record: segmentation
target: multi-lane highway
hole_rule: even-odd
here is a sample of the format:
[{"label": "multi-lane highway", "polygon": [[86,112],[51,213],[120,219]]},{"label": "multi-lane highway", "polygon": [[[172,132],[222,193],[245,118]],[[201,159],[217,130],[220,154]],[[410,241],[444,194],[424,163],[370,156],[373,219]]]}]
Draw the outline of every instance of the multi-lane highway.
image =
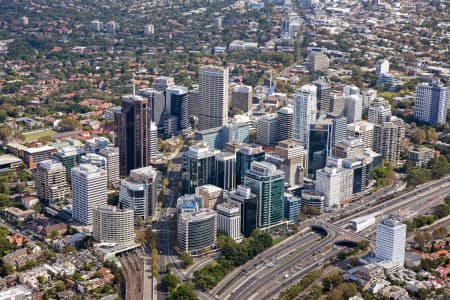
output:
[{"label": "multi-lane highway", "polygon": [[[407,209],[411,207],[429,209],[430,204],[417,205],[431,198],[434,204],[437,198],[441,198],[450,193],[450,176],[421,186],[412,191],[394,198],[372,206],[379,199],[371,199],[368,205],[366,201],[351,208],[353,214],[337,216],[332,223],[324,222],[330,217],[326,215],[319,217],[307,224],[321,226],[327,230],[327,236],[318,243],[312,243],[304,236],[296,236],[287,240],[284,244],[275,246],[231,273],[212,290],[211,294],[221,299],[248,299],[269,298],[277,294],[284,288],[302,277],[319,264],[323,263],[334,258],[339,251],[334,244],[340,234],[352,235],[357,239],[367,239],[367,235],[356,234],[346,231],[345,228],[350,220],[356,217],[375,213],[384,214],[393,213],[400,209]],[[285,256],[290,254],[294,257],[287,263],[282,263]],[[320,248],[323,256],[319,260],[315,259],[315,255]],[[322,250],[327,244],[331,250]],[[275,252],[281,259],[274,257]]]}]

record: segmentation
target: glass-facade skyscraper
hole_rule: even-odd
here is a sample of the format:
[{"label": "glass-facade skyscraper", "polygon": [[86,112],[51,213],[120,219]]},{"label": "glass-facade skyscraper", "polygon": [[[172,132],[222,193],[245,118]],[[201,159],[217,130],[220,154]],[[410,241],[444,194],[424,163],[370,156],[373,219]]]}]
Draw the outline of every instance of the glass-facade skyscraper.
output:
[{"label": "glass-facade skyscraper", "polygon": [[265,157],[265,153],[262,148],[263,147],[257,146],[246,146],[239,149],[236,154],[236,184],[239,185],[243,183],[243,179],[247,172],[250,168],[251,163],[254,161],[264,161]]},{"label": "glass-facade skyscraper", "polygon": [[276,168],[276,166],[267,162],[253,162],[244,179],[244,185],[250,188],[252,193],[256,194],[258,198],[257,213],[257,227],[263,228],[272,226],[281,221],[282,221],[284,214],[284,172]]},{"label": "glass-facade skyscraper", "polygon": [[208,147],[204,146],[191,146],[188,151],[183,154],[183,176],[185,191],[188,193],[192,194],[195,192],[195,188],[207,184],[215,184],[215,155],[219,153],[219,150],[214,150]]}]

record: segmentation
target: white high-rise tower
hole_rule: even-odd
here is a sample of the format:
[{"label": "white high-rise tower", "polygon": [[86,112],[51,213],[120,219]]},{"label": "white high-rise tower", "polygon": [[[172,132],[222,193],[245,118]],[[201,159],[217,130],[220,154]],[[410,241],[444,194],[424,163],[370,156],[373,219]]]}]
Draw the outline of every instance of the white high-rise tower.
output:
[{"label": "white high-rise tower", "polygon": [[200,101],[198,126],[199,130],[203,130],[212,128],[221,127],[227,123],[228,111],[228,87],[229,73],[228,68],[224,68],[215,66],[204,66],[200,68],[199,81],[199,85]]},{"label": "white high-rise tower", "polygon": [[296,91],[294,98],[294,112],[293,131],[293,135],[294,139],[298,141],[308,148],[309,142],[309,129],[311,124],[315,123],[317,107],[316,102],[317,86],[310,84],[302,86],[299,90]]},{"label": "white high-rise tower", "polygon": [[80,166],[72,168],[71,172],[72,190],[72,205],[73,209],[72,213],[72,217],[83,224],[90,225],[93,223],[93,212],[95,207],[107,205],[107,171],[91,164],[80,164]]},{"label": "white high-rise tower", "polygon": [[401,267],[404,264],[405,252],[406,234],[407,226],[398,219],[392,216],[383,220],[377,225],[376,238],[376,248],[375,255],[376,259],[392,261],[398,263]]}]

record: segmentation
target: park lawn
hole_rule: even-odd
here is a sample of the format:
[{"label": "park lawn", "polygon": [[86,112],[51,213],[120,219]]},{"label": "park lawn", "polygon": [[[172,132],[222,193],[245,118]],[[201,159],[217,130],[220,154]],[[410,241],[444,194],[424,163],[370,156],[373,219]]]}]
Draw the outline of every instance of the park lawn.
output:
[{"label": "park lawn", "polygon": [[55,131],[48,129],[50,130],[43,130],[26,133],[23,134],[25,138],[25,142],[30,142],[37,141],[40,137],[49,136],[53,136],[55,133]]}]

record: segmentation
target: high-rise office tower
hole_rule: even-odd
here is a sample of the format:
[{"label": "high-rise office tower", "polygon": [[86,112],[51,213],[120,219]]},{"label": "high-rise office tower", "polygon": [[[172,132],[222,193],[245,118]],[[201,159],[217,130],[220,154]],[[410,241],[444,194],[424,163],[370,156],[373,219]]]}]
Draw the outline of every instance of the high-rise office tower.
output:
[{"label": "high-rise office tower", "polygon": [[169,87],[175,85],[175,81],[173,77],[162,76],[158,76],[160,77],[155,78],[153,82],[153,86],[156,90],[160,91],[164,91]]},{"label": "high-rise office tower", "polygon": [[348,123],[352,123],[360,121],[362,118],[362,113],[363,109],[362,100],[360,96],[358,95],[351,95],[345,98],[345,106],[344,113],[347,118]]},{"label": "high-rise office tower", "polygon": [[347,136],[347,118],[343,116],[333,113],[328,113],[327,115],[327,119],[331,119],[332,121],[333,126],[332,137],[331,144],[332,142],[332,148],[337,144],[342,142]]},{"label": "high-rise office tower", "polygon": [[77,167],[73,168],[71,172],[72,182],[72,218],[78,221],[85,225],[91,225],[93,222],[93,212],[95,207],[107,205],[107,174],[106,170],[97,167],[97,166],[89,164],[81,164]]},{"label": "high-rise office tower", "polygon": [[345,158],[352,158],[363,155],[364,150],[364,144],[360,138],[357,138],[354,137],[345,139],[340,143],[336,144],[333,150],[333,156],[344,159]]},{"label": "high-rise office tower", "polygon": [[301,198],[297,197],[292,194],[288,193],[284,193],[284,218],[288,220],[290,224],[291,223],[298,223],[300,219],[301,207]]},{"label": "high-rise office tower", "polygon": [[257,227],[269,227],[281,221],[282,221],[284,213],[284,201],[283,197],[284,193],[284,173],[280,170],[277,169],[275,165],[265,162],[252,162],[251,166],[244,178],[244,185],[251,189],[252,193],[256,194],[258,198],[257,217]]},{"label": "high-rise office tower", "polygon": [[137,223],[140,219],[145,222],[150,217],[154,216],[156,211],[157,199],[157,182],[159,179],[158,171],[149,166],[147,167],[131,170],[128,179],[121,179],[120,186],[119,201],[121,208],[126,208],[134,210],[134,219]]},{"label": "high-rise office tower", "polygon": [[190,128],[189,115],[189,91],[187,87],[183,86],[171,86],[166,89],[166,104],[168,107],[167,111],[172,115],[177,117],[177,131],[182,131],[186,130]]},{"label": "high-rise office tower", "polygon": [[191,146],[187,151],[183,153],[183,178],[187,193],[194,193],[196,187],[201,186],[207,184],[215,184],[215,177],[216,173],[215,168],[215,155],[219,153],[219,150],[212,149],[206,146],[202,145],[197,145],[195,146]]},{"label": "high-rise office tower", "polygon": [[[201,104],[200,99],[200,92],[198,88],[190,90],[189,95],[189,109],[188,107],[189,115],[190,117],[194,117],[198,118],[199,116]],[[198,123],[197,126],[198,128]]]},{"label": "high-rise office tower", "polygon": [[333,109],[331,101],[331,88],[328,84],[324,79],[321,78],[317,80],[312,83],[317,87],[317,101],[319,105],[321,114],[322,113],[329,113],[333,112]]},{"label": "high-rise office tower", "polygon": [[217,205],[216,209],[217,213],[217,231],[223,233],[234,240],[238,240],[241,236],[241,219],[240,206],[236,204],[232,203],[223,203]]},{"label": "high-rise office tower", "polygon": [[308,157],[306,165],[308,172],[308,176],[314,177],[318,169],[325,167],[327,159],[332,153],[333,141],[333,119],[318,119],[315,124],[310,125],[309,136],[309,140]]},{"label": "high-rise office tower", "polygon": [[368,109],[368,121],[375,124],[380,124],[384,122],[389,121],[392,115],[391,110],[391,106],[388,101],[383,98],[377,98],[373,100]]},{"label": "high-rise office tower", "polygon": [[263,150],[261,146],[251,145],[247,145],[240,147],[236,154],[236,184],[239,185],[243,183],[243,179],[247,172],[250,168],[251,163],[254,161],[264,161],[265,156],[265,152]]},{"label": "high-rise office tower", "polygon": [[369,122],[363,121],[359,121],[361,122],[352,123],[347,125],[347,136],[350,137],[360,138],[363,141],[364,149],[372,149],[373,147],[374,135],[374,124]]},{"label": "high-rise office tower", "polygon": [[397,217],[391,216],[381,221],[377,226],[376,235],[376,243],[375,256],[377,259],[391,261],[396,263],[403,267],[405,256],[406,236],[407,226],[400,221]]},{"label": "high-rise office tower", "polygon": [[235,175],[236,177],[236,157],[235,153],[227,152],[222,152],[215,155],[215,172],[216,170],[215,178],[216,182],[215,185],[225,190],[234,190],[236,186]]},{"label": "high-rise office tower", "polygon": [[93,218],[93,236],[96,241],[107,243],[115,243],[121,245],[130,245],[134,243],[134,233],[133,210],[129,209],[120,209],[115,206],[105,205],[107,206],[94,207]]},{"label": "high-rise office tower", "polygon": [[281,158],[281,162],[278,164],[280,169],[285,173],[285,180],[290,186],[301,185],[303,181],[305,169],[305,157],[306,155],[304,147],[298,142],[292,139],[288,140],[284,140],[279,142],[275,149],[274,154]]},{"label": "high-rise office tower", "polygon": [[325,53],[321,52],[319,52],[311,51],[309,55],[308,54],[309,64],[309,69],[311,73],[317,72],[318,71],[322,71],[328,68],[330,63],[330,61],[328,57]]},{"label": "high-rise office tower", "polygon": [[342,165],[342,160],[337,160],[337,164],[333,165],[328,165],[324,168],[316,171],[316,191],[323,193],[325,200],[325,207],[332,207],[339,206],[351,200],[351,198],[353,191],[353,174],[352,170],[343,168]]},{"label": "high-rise office tower", "polygon": [[152,121],[150,124],[149,135],[150,133],[150,153],[151,159],[155,159],[157,157],[158,151],[157,147],[158,143],[158,128],[156,124]]},{"label": "high-rise office tower", "polygon": [[249,112],[252,108],[252,87],[250,86],[235,86],[232,90],[232,108],[240,110],[244,112]]},{"label": "high-rise office tower", "polygon": [[238,185],[236,191],[229,192],[229,202],[235,204],[240,208],[241,216],[241,232],[246,236],[250,236],[252,232],[257,226],[257,217],[258,197],[252,193],[250,188],[242,185]]},{"label": "high-rise office tower", "polygon": [[199,75],[200,79],[199,82],[200,102],[199,113],[198,128],[201,130],[224,126],[227,122],[228,116],[228,80],[229,82],[228,68],[224,68],[215,66],[204,66],[200,68]]},{"label": "high-rise office tower", "polygon": [[120,152],[118,147],[113,147],[109,146],[99,150],[98,154],[106,158],[106,167],[108,179],[108,183],[110,183],[114,185],[119,183],[120,181]]},{"label": "high-rise office tower", "polygon": [[336,113],[334,114],[340,115],[344,114],[345,104],[345,98],[342,93],[340,93],[332,92],[330,95],[330,108],[331,112]]},{"label": "high-rise office tower", "polygon": [[157,126],[162,125],[164,119],[164,115],[167,114],[166,109],[166,98],[164,90],[159,90],[152,88],[147,89],[139,90],[139,94],[148,99],[151,107],[150,112],[151,110],[151,120],[156,123]]},{"label": "high-rise office tower", "polygon": [[294,112],[293,133],[293,137],[307,148],[309,144],[309,129],[311,124],[315,123],[316,117],[316,100],[317,86],[310,84],[305,85],[296,91],[294,98]]},{"label": "high-rise office tower", "polygon": [[360,89],[356,86],[352,84],[353,85],[348,85],[343,87],[343,93],[344,97],[348,97],[352,95],[359,95],[360,93]]},{"label": "high-rise office tower", "polygon": [[151,119],[149,100],[133,94],[134,95],[127,95],[122,97],[122,111],[115,114],[116,128],[117,146],[119,147],[120,163],[120,173],[122,176],[126,176],[130,170],[143,167],[150,165],[151,159],[150,149],[151,149],[149,132]]},{"label": "high-rise office tower", "polygon": [[278,140],[280,141],[290,139],[293,137],[293,123],[294,111],[292,106],[286,106],[278,110]]},{"label": "high-rise office tower", "polygon": [[66,170],[62,163],[58,161],[53,159],[48,159],[50,160],[45,160],[38,163],[37,172],[37,183],[36,181],[38,196],[40,200],[47,204],[53,204],[57,202],[65,199],[65,195],[69,193],[69,187],[66,180]]},{"label": "high-rise office tower", "polygon": [[279,130],[278,126],[279,124],[278,119],[278,115],[273,114],[271,115],[266,115],[262,116],[258,119],[257,126],[257,132],[256,139],[257,143],[262,145],[269,146],[275,145],[279,139]]},{"label": "high-rise office tower", "polygon": [[376,152],[381,154],[384,160],[389,161],[395,164],[399,164],[401,149],[401,142],[405,135],[405,129],[404,122],[400,119],[393,117],[391,121],[380,124],[376,124],[374,128],[374,137],[373,150]]},{"label": "high-rise office tower", "polygon": [[368,109],[371,104],[377,97],[377,91],[373,89],[366,89],[362,91],[361,95],[363,103],[363,115],[365,115],[367,113]]},{"label": "high-rise office tower", "polygon": [[415,108],[416,108],[414,117],[418,121],[426,123],[432,125],[436,125],[445,124],[447,115],[449,96],[448,87],[439,86],[438,82],[433,82],[429,83],[423,83],[418,85],[416,89],[416,101]]}]

